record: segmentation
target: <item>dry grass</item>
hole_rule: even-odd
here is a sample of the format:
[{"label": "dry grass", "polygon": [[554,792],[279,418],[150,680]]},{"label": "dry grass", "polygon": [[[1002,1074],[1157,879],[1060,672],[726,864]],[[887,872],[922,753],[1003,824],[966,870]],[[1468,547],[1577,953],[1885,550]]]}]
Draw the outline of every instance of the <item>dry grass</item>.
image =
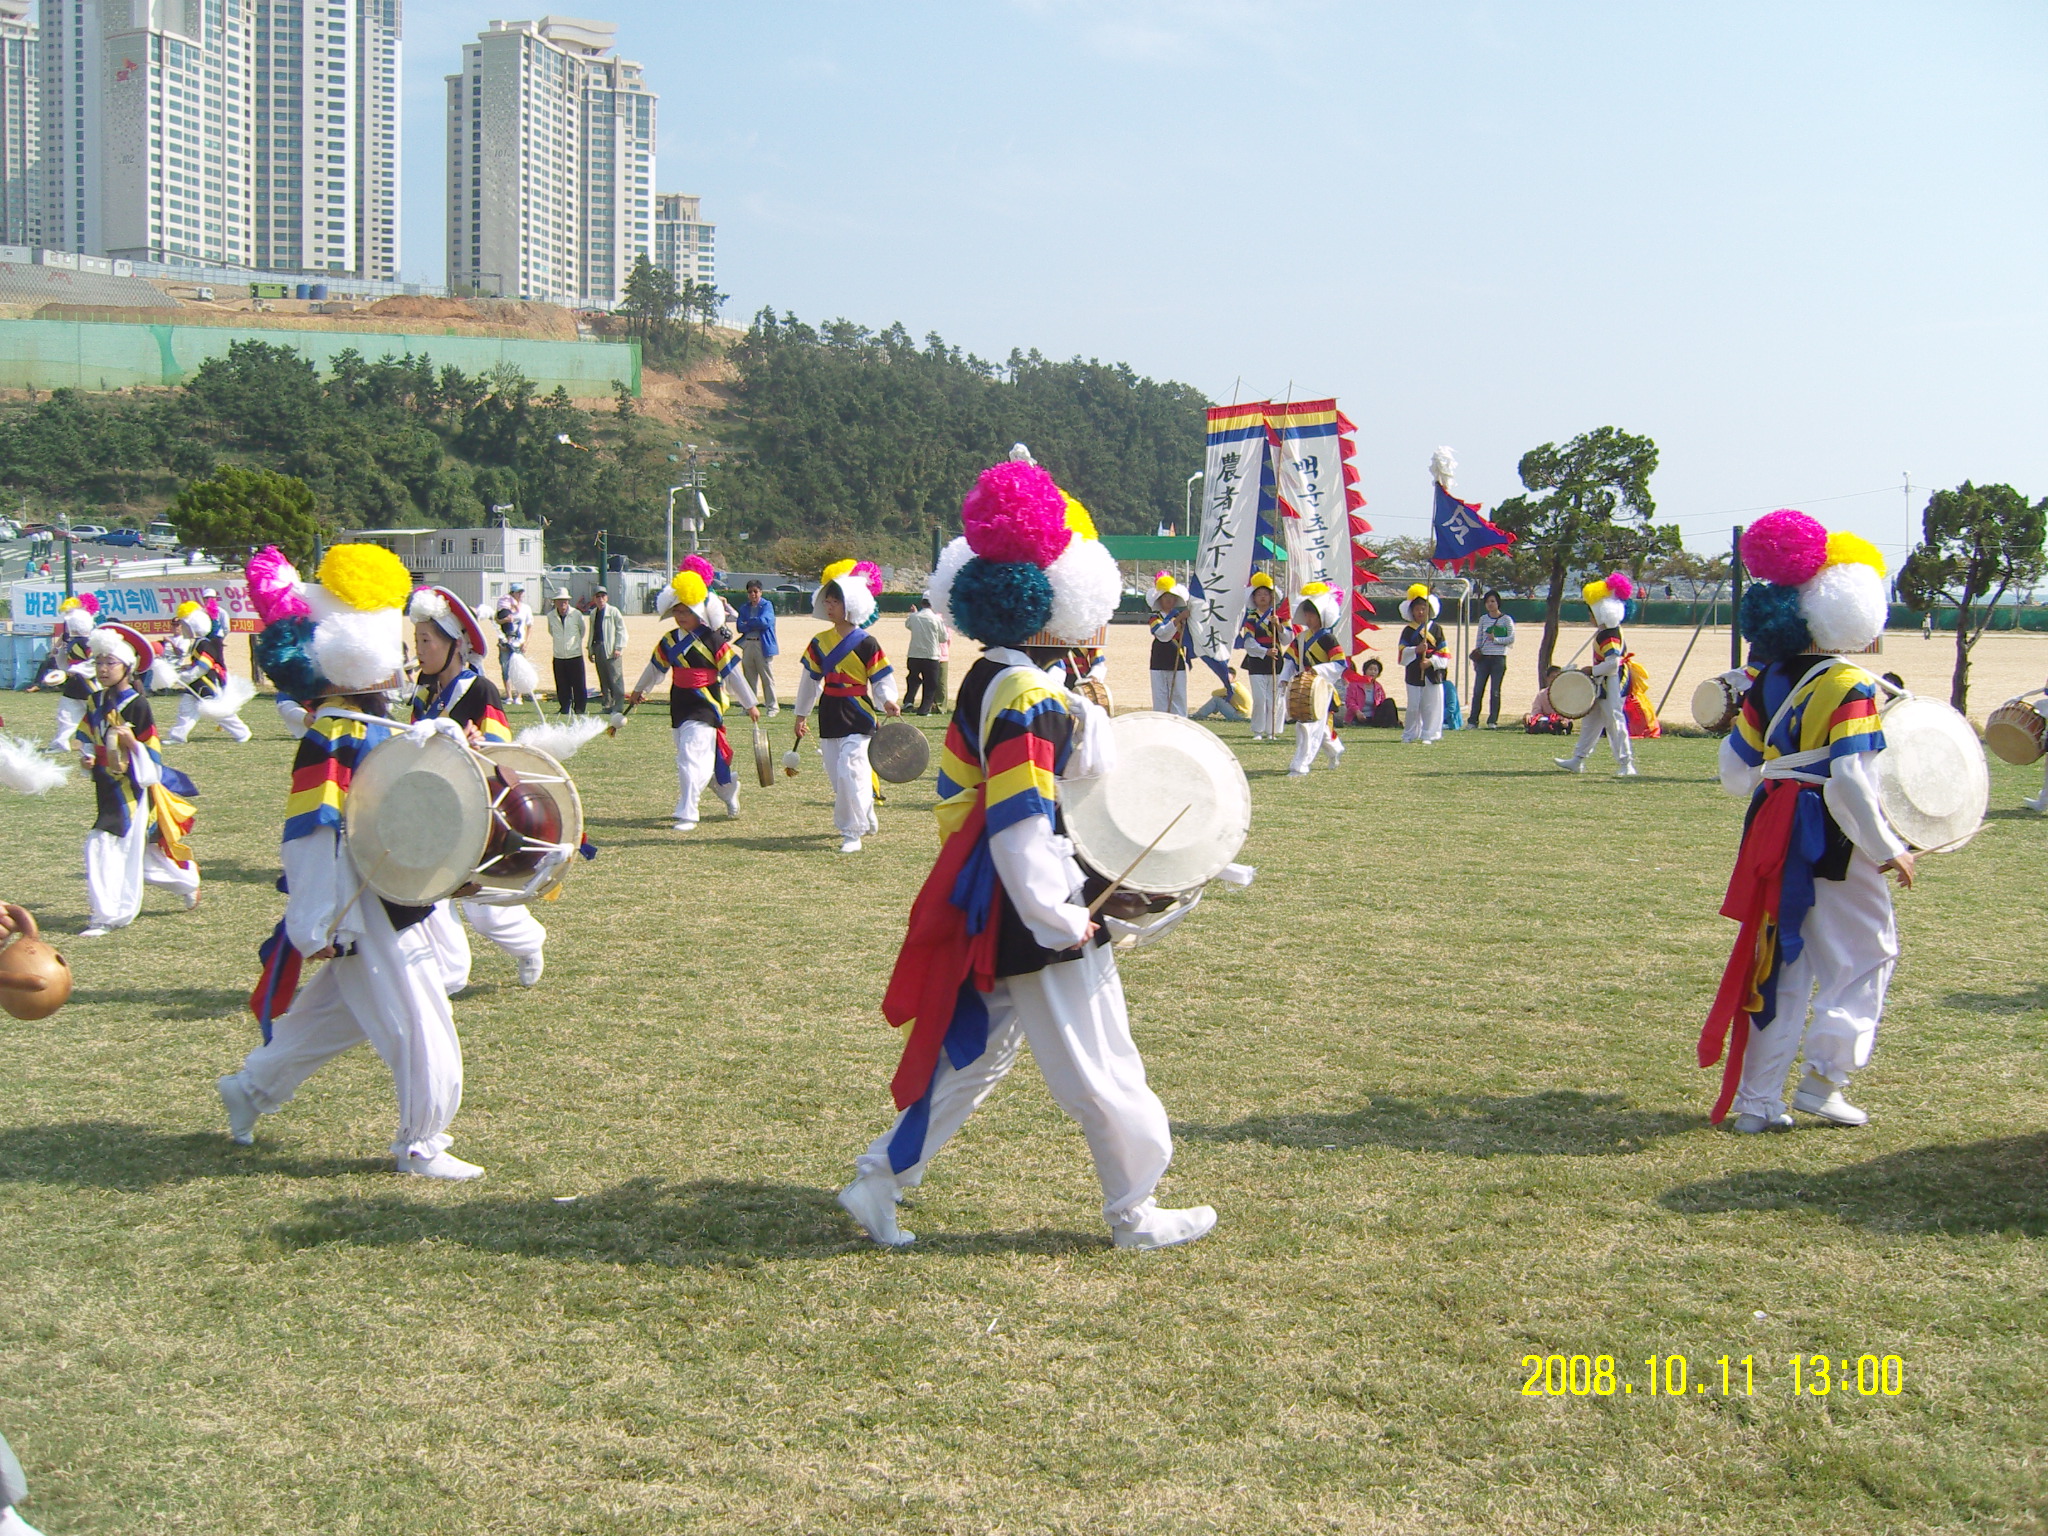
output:
[{"label": "dry grass", "polygon": [[[1,1422],[29,1470],[38,1525],[74,1532],[1695,1531],[1760,1520],[1803,1531],[2040,1530],[2048,1420],[2041,1327],[2048,1206],[2047,988],[2037,975],[2042,824],[2010,809],[2033,778],[2000,767],[1992,824],[1901,902],[1906,957],[1876,1062],[1856,1087],[1871,1128],[1743,1140],[1710,1131],[1691,1045],[1730,933],[1715,913],[1738,815],[1707,781],[1710,742],[1648,743],[1639,783],[1556,775],[1543,740],[1475,732],[1425,751],[1357,732],[1342,774],[1286,783],[1281,750],[1240,744],[1254,780],[1258,880],[1124,966],[1139,1037],[1178,1132],[1168,1198],[1219,1206],[1219,1232],[1188,1251],[1124,1256],[1107,1248],[1083,1144],[1025,1065],[947,1153],[907,1216],[918,1247],[888,1254],[857,1241],[830,1196],[882,1119],[897,1042],[874,1005],[931,843],[922,787],[898,794],[866,855],[834,856],[820,772],[745,795],[745,819],[670,835],[671,761],[655,721],[585,749],[575,764],[604,853],[552,907],[548,977],[530,994],[488,950],[457,1010],[469,1061],[457,1150],[491,1170],[478,1187],[401,1185],[376,1156],[390,1134],[389,1079],[366,1050],[333,1065],[245,1151],[226,1143],[211,1083],[255,1038],[240,1003],[280,901],[271,888],[288,742],[257,707],[258,743],[177,750],[203,789],[208,904],[190,917],[154,894],[132,930],[71,948],[81,992],[55,1021],[0,1032]],[[1757,1357],[1755,1398],[1523,1398],[1523,1354],[1612,1353],[1639,1384],[1646,1355]],[[75,933],[85,796],[0,803],[4,891]],[[1793,1398],[1787,1356],[1898,1353],[1903,1396]],[[41,726],[48,701],[8,700],[11,726]]]}]

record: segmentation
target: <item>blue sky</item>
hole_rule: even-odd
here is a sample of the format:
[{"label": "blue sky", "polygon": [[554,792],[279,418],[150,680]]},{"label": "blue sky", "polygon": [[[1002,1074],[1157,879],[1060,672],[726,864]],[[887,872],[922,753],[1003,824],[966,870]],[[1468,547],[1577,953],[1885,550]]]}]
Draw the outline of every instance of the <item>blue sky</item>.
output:
[{"label": "blue sky", "polygon": [[[1362,481],[1379,529],[1419,534],[1427,520],[1430,450],[1454,446],[1462,495],[1490,504],[1519,489],[1513,466],[1526,448],[1609,423],[1657,440],[1659,521],[1678,521],[1695,547],[1725,547],[1728,527],[1759,509],[1793,503],[1901,552],[1909,516],[1901,472],[1924,488],[1998,479],[2048,496],[2048,8],[2037,1],[1921,3],[1365,3],[1361,0],[952,0],[948,3],[619,2],[600,8],[660,95],[660,188],[702,194],[735,322],[768,304],[806,318],[904,324],[997,359],[1014,347],[1126,361],[1142,373],[1188,381],[1216,399],[1336,395],[1359,426]],[[442,78],[487,19],[535,14],[414,0],[406,9],[405,272],[442,277]]]}]

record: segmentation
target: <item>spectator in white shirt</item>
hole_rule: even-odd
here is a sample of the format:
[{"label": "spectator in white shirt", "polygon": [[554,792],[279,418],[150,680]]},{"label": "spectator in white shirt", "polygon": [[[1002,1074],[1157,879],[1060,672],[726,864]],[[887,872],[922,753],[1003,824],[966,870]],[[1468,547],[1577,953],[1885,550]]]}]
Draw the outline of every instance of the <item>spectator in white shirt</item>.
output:
[{"label": "spectator in white shirt", "polygon": [[935,706],[943,711],[945,704],[945,684],[943,666],[949,644],[950,633],[944,621],[933,609],[928,599],[920,597],[906,620],[910,633],[907,661],[908,681],[902,710],[908,714],[915,705],[917,714],[929,715]]}]

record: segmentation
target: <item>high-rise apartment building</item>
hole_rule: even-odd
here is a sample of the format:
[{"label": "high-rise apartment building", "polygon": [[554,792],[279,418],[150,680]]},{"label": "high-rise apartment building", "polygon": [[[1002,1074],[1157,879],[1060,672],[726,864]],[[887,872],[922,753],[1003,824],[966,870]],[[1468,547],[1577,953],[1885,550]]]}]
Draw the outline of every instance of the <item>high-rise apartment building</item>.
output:
[{"label": "high-rise apartment building", "polygon": [[638,255],[652,252],[655,95],[646,89],[640,65],[610,56],[617,30],[612,23],[545,16],[536,21],[494,22],[464,49],[463,69],[448,77],[448,282],[456,290],[608,307],[617,303]]},{"label": "high-rise apartment building", "polygon": [[653,264],[668,270],[680,287],[687,282],[715,287],[714,225],[701,221],[701,200],[698,196],[676,193],[657,194],[655,215]]},{"label": "high-rise apartment building", "polygon": [[403,11],[398,0],[253,0],[256,34],[255,265],[275,271],[315,271],[389,280],[398,270],[399,71]]},{"label": "high-rise apartment building", "polygon": [[0,244],[31,246],[41,243],[43,189],[41,171],[41,129],[38,86],[40,70],[38,28],[28,17],[29,0],[0,0]]},{"label": "high-rise apartment building", "polygon": [[398,68],[401,0],[44,0],[42,71],[45,242],[56,248],[119,257],[389,279],[397,273]]}]

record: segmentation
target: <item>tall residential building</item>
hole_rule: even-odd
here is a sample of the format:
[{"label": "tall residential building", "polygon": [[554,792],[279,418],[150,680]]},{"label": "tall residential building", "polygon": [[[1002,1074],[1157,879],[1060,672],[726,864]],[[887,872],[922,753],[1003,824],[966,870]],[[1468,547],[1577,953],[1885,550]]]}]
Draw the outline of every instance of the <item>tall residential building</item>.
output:
[{"label": "tall residential building", "polygon": [[28,19],[29,0],[0,0],[0,244],[31,246],[40,244],[42,219],[41,129],[38,94],[39,48],[37,24]]},{"label": "tall residential building", "polygon": [[616,304],[638,255],[652,252],[655,95],[646,89],[640,65],[610,56],[617,29],[612,23],[545,16],[536,21],[494,22],[464,49],[463,69],[448,77],[448,282],[453,288],[487,294],[609,307]]},{"label": "tall residential building", "polygon": [[715,226],[701,221],[701,200],[698,196],[675,193],[658,194],[655,216],[653,265],[666,269],[681,287],[686,281],[714,287],[715,270],[714,249]]},{"label": "tall residential building", "polygon": [[398,82],[402,20],[401,0],[253,0],[256,33],[255,264],[268,270],[322,272],[389,280],[398,271]]},{"label": "tall residential building", "polygon": [[388,278],[397,272],[397,76],[400,0],[44,0],[42,79],[46,243],[56,248],[118,257]]}]

